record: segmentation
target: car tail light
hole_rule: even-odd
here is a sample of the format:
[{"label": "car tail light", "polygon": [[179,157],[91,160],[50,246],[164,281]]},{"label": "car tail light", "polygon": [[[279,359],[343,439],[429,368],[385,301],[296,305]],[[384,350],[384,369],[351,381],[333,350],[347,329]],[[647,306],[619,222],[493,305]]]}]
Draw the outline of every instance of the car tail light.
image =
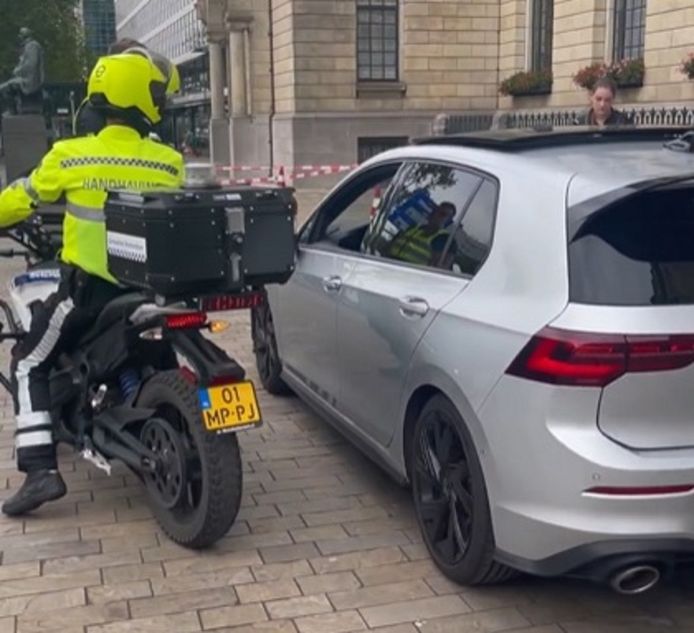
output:
[{"label": "car tail light", "polygon": [[633,372],[653,372],[683,368],[694,363],[694,335],[652,336],[610,335],[570,332],[547,327],[532,339],[509,366],[507,373],[511,375],[556,385],[604,387],[625,374]]},{"label": "car tail light", "polygon": [[235,295],[218,295],[203,297],[200,301],[200,308],[208,312],[218,311],[239,310],[248,309],[260,306],[263,302],[263,293],[259,292],[253,292]]},{"label": "car tail light", "polygon": [[203,312],[196,312],[192,313],[172,314],[164,316],[165,326],[169,329],[198,329],[204,327],[207,322],[207,315]]}]

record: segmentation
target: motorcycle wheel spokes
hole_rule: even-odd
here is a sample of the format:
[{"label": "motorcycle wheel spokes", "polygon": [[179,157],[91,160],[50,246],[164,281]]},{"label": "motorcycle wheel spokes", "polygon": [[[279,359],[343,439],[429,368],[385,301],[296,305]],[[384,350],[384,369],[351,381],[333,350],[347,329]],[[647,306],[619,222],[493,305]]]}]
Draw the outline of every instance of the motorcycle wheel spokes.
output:
[{"label": "motorcycle wheel spokes", "polygon": [[158,503],[177,514],[180,519],[185,519],[185,515],[194,512],[201,500],[201,481],[200,458],[193,439],[187,432],[187,427],[181,418],[180,413],[170,406],[158,412],[159,417],[150,419],[143,428],[142,437],[146,447],[157,455],[158,461],[156,472],[146,476],[146,480]]}]

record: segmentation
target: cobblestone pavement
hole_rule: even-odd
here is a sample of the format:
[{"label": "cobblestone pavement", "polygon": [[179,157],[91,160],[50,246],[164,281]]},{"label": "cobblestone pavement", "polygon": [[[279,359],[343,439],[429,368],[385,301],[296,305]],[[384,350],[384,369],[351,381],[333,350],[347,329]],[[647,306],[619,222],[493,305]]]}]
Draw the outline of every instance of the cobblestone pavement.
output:
[{"label": "cobblestone pavement", "polygon": [[[245,467],[243,507],[231,533],[209,552],[194,553],[167,542],[152,519],[141,487],[125,469],[118,467],[110,478],[63,449],[61,467],[69,486],[69,496],[22,520],[0,519],[0,633],[127,633],[184,633],[213,630],[219,633],[337,633],[368,630],[383,633],[488,633],[518,631],[538,633],[666,633],[694,631],[694,581],[682,575],[646,597],[627,599],[598,586],[563,580],[546,581],[524,577],[503,586],[471,589],[454,585],[437,573],[422,545],[406,490],[400,489],[295,398],[279,399],[260,393],[267,424],[241,436]],[[22,480],[14,471],[12,438],[13,422],[9,399],[0,397],[0,497],[6,497]],[[254,375],[247,315],[235,317],[224,341]],[[0,282],[4,288],[10,265],[0,262]]]}]

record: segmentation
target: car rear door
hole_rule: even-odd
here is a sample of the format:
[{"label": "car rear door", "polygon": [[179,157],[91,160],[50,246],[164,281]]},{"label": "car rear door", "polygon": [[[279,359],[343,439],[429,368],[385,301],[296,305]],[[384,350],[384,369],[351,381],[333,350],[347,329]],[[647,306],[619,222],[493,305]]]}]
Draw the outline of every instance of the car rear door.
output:
[{"label": "car rear door", "polygon": [[[458,248],[459,233],[456,229],[473,208],[472,203],[487,181],[479,174],[449,165],[414,161],[400,175],[389,200],[382,209],[365,240],[366,255],[357,259],[343,286],[343,298],[338,308],[337,335],[341,377],[340,405],[345,414],[371,439],[384,446],[390,441],[396,426],[399,406],[408,368],[417,345],[441,309],[466,287],[468,282],[460,268],[468,265],[462,249]],[[418,228],[428,232],[430,259],[425,261],[423,247],[428,242],[417,233]],[[450,216],[438,213],[443,205],[449,205]]]}]

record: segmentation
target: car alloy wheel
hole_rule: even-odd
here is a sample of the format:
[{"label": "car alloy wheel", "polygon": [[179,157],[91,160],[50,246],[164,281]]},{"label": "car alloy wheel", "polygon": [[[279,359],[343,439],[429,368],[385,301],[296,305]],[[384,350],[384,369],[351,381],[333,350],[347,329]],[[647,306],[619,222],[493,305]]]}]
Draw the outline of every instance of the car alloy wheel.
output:
[{"label": "car alloy wheel", "polygon": [[291,392],[281,377],[282,371],[282,365],[278,350],[273,317],[267,301],[260,306],[252,310],[252,333],[257,370],[263,387],[270,393],[274,395],[284,395]]},{"label": "car alloy wheel", "polygon": [[431,398],[424,406],[416,421],[410,447],[409,467],[415,508],[425,544],[438,567],[447,577],[456,582],[471,585],[501,582],[517,574],[514,570],[496,561],[494,536],[483,472],[470,434],[455,406],[443,394]]},{"label": "car alloy wheel", "polygon": [[430,544],[447,564],[456,565],[469,549],[474,512],[468,465],[462,443],[454,426],[442,414],[433,413],[423,424],[417,439],[414,477],[422,523]]}]

